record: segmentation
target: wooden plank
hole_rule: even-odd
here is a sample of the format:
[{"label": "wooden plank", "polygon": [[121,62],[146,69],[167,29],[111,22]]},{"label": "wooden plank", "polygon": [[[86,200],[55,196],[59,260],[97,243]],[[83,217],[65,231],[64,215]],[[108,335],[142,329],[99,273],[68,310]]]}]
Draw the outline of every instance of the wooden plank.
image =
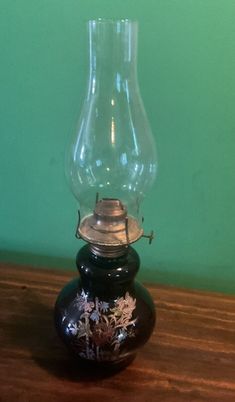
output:
[{"label": "wooden plank", "polygon": [[89,373],[85,373],[71,360],[56,334],[53,323],[53,306],[57,295],[62,286],[77,273],[46,270],[0,264],[1,323],[0,342],[1,351],[0,370],[1,387],[0,400],[4,402],[71,401],[78,400],[83,402],[106,401],[176,402],[191,402],[206,401],[210,402],[235,401],[235,297],[218,294],[186,290],[152,285],[148,287],[156,303],[158,316],[156,328],[149,342],[139,353],[135,361],[126,369],[110,377]]}]

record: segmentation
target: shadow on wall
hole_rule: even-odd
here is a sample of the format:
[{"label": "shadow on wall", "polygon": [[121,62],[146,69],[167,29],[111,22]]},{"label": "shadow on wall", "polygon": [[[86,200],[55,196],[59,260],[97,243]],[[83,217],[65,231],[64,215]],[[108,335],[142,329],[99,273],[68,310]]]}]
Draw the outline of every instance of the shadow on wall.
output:
[{"label": "shadow on wall", "polygon": [[[146,267],[142,263],[139,271],[138,278],[141,282],[149,283],[157,283],[172,286],[202,290],[220,292],[228,294],[235,294],[234,267],[216,266],[207,267],[202,264],[198,264],[194,267],[190,264],[184,264],[177,262],[169,262],[163,263],[158,263],[154,270],[152,266],[150,268]],[[8,263],[34,267],[35,268],[44,268],[64,270],[76,273],[77,269],[75,263],[75,259],[51,256],[37,255],[24,252],[18,252],[6,250],[2,250],[0,253],[0,263]]]},{"label": "shadow on wall", "polygon": [[0,262],[17,264],[26,266],[30,266],[36,268],[46,268],[66,270],[72,270],[76,269],[75,259],[60,257],[49,256],[32,254],[32,253],[21,252],[17,252],[8,250],[2,250],[0,253]]},{"label": "shadow on wall", "polygon": [[152,279],[154,275],[154,283],[161,283],[165,285],[178,287],[181,288],[186,288],[209,291],[210,292],[216,292],[235,295],[235,267],[233,266],[208,265],[176,262],[168,261],[164,262],[165,263],[158,262],[155,270],[143,267],[140,271],[139,279],[148,283],[153,282]]}]

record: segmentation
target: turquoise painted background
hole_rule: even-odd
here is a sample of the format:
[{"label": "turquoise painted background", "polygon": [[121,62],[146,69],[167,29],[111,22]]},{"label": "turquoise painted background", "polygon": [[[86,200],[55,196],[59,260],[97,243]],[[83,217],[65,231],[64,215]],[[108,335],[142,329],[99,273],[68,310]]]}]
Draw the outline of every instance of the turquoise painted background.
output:
[{"label": "turquoise painted background", "polygon": [[86,43],[86,20],[99,17],[132,18],[139,20],[139,80],[143,98],[157,142],[160,168],[157,183],[145,201],[145,230],[153,228],[157,233],[157,238],[151,247],[143,239],[136,246],[142,257],[141,279],[235,293],[235,48],[235,0],[129,0],[121,1],[99,0],[0,0],[0,7],[0,195],[0,232],[1,260],[49,267],[74,268],[73,258],[81,244],[74,237],[77,215],[77,205],[65,182],[63,168],[64,149],[69,134],[75,122],[84,95],[87,66],[85,55]]}]

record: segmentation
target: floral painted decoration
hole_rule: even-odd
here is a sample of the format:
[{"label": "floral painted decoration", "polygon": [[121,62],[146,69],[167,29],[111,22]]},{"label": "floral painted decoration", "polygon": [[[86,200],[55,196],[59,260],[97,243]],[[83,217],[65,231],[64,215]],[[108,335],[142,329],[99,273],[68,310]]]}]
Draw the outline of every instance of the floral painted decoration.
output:
[{"label": "floral painted decoration", "polygon": [[76,349],[80,357],[91,360],[112,360],[117,358],[120,354],[120,348],[124,340],[135,335],[134,329],[137,319],[133,317],[133,312],[136,307],[136,299],[133,299],[127,291],[125,296],[119,298],[113,303],[109,303],[105,301],[100,301],[97,297],[92,301],[88,301],[88,296],[83,289],[76,297],[74,301],[74,305],[81,313],[78,322],[69,322],[68,329],[73,338],[73,344]]}]

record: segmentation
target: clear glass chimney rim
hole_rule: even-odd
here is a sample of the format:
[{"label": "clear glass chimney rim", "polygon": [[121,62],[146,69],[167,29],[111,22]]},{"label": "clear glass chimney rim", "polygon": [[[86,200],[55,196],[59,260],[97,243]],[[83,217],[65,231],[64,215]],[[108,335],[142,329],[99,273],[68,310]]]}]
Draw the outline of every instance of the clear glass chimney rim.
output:
[{"label": "clear glass chimney rim", "polygon": [[129,24],[132,25],[138,25],[138,21],[136,20],[125,18],[121,19],[103,18],[96,18],[98,19],[94,19],[88,20],[88,24],[90,25],[103,24],[117,25],[121,24],[125,25]]}]

